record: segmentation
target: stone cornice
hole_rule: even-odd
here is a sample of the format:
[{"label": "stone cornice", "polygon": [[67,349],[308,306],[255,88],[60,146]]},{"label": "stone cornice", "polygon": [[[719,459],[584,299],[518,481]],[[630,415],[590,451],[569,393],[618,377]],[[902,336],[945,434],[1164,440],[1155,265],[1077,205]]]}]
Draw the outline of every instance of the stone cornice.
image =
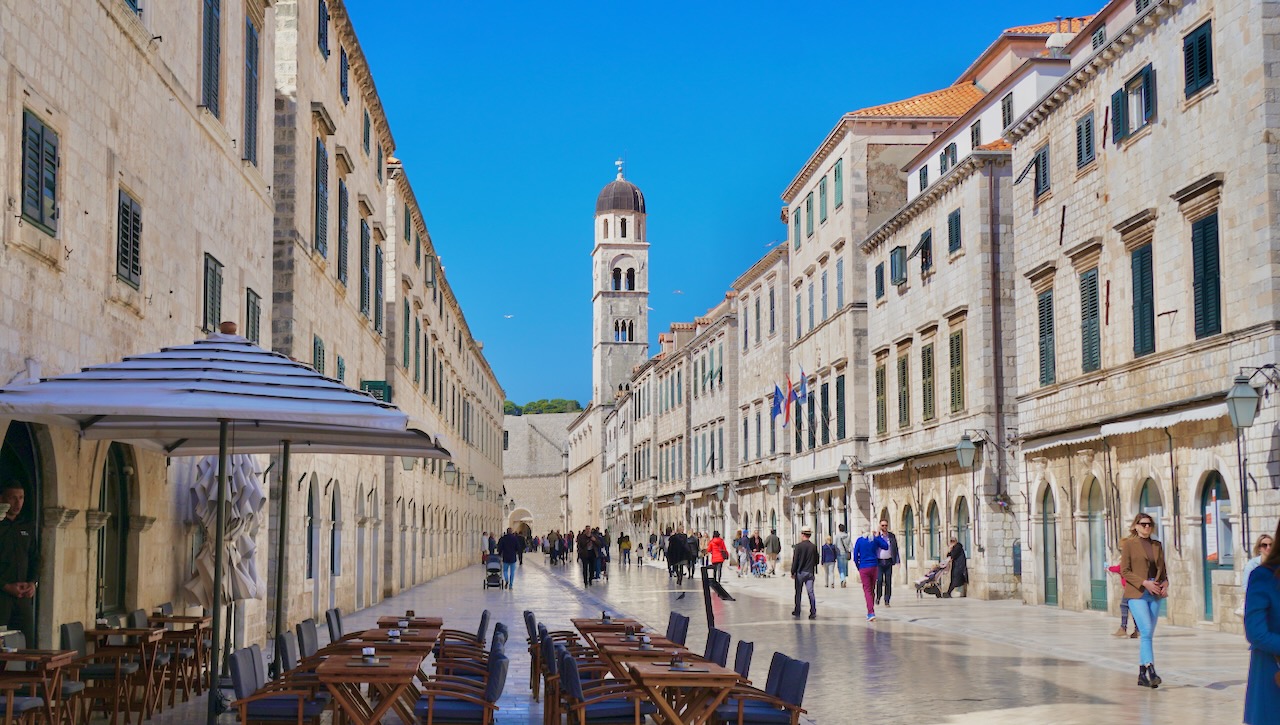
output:
[{"label": "stone cornice", "polygon": [[369,109],[372,124],[383,147],[383,154],[388,157],[392,155],[395,149],[395,143],[367,60],[363,52],[345,6],[345,0],[329,0],[330,15],[335,24],[339,41],[347,51],[351,72]]},{"label": "stone cornice", "polygon": [[754,282],[766,274],[780,261],[786,260],[788,256],[787,249],[788,242],[784,240],[768,252],[732,283],[732,288],[743,292]]},{"label": "stone cornice", "polygon": [[[1184,4],[1185,0],[1153,0],[1153,4],[1137,17],[1099,49],[1086,61],[1071,71],[1033,107],[1015,122],[1004,134],[1011,143],[1016,143],[1024,138],[1059,107],[1122,56],[1138,41],[1153,31],[1159,22],[1174,12]],[[1100,14],[1075,38],[1079,40],[1088,36],[1091,28],[1102,19],[1105,13]]]}]

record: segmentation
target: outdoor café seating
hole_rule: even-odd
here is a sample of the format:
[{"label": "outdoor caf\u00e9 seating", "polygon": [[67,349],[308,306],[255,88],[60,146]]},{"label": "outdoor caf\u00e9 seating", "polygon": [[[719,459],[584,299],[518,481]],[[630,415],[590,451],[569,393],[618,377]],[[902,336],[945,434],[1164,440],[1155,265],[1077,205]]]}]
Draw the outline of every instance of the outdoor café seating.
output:
[{"label": "outdoor caf\u00e9 seating", "polygon": [[312,690],[299,685],[285,676],[268,684],[265,665],[260,648],[256,645],[241,649],[231,655],[229,664],[232,683],[236,699],[231,705],[237,710],[242,724],[294,722],[299,723],[319,723],[321,714],[328,708],[328,700],[316,698]]},{"label": "outdoor caf\u00e9 seating", "polygon": [[113,725],[117,724],[123,708],[126,722],[132,712],[132,687],[141,665],[133,659],[131,652],[121,647],[102,647],[89,654],[85,630],[82,622],[71,622],[60,626],[61,648],[76,651],[76,658],[68,668],[67,674],[75,680],[84,683],[85,715],[87,720],[95,702]]},{"label": "outdoor caf\u00e9 seating", "polygon": [[690,622],[689,617],[680,614],[676,612],[671,612],[669,618],[668,626],[666,634],[667,639],[677,644],[682,646],[686,643],[688,630]]},{"label": "outdoor caf\u00e9 seating", "polygon": [[[26,722],[28,717],[37,720],[42,713],[51,721],[55,715],[61,722],[72,723],[78,707],[82,705],[83,683],[63,677],[61,672],[48,672],[59,652],[48,650],[28,650],[25,635],[19,631],[3,636],[3,646],[13,652],[14,659],[5,661],[0,679],[0,709],[6,722],[13,721]],[[38,676],[37,669],[45,671]]]},{"label": "outdoor caf\u00e9 seating", "polygon": [[731,638],[727,632],[713,627],[709,629],[703,657],[708,661],[713,662],[723,667],[727,665],[727,661]]},{"label": "outdoor caf\u00e9 seating", "polygon": [[429,725],[461,723],[478,723],[490,725],[498,708],[497,702],[505,686],[509,663],[508,659],[504,654],[498,653],[489,659],[486,678],[482,686],[462,680],[445,677],[435,677],[423,684],[414,712],[419,722]]},{"label": "outdoor caf\u00e9 seating", "polygon": [[749,671],[753,656],[754,645],[751,641],[739,640],[735,654],[735,660],[734,669],[744,680],[748,679]]},{"label": "outdoor caf\u00e9 seating", "polygon": [[743,725],[798,724],[800,715],[804,712],[802,705],[810,667],[809,663],[787,657],[775,686],[776,696],[750,688],[737,688],[727,702],[716,709],[716,716],[725,722]]}]

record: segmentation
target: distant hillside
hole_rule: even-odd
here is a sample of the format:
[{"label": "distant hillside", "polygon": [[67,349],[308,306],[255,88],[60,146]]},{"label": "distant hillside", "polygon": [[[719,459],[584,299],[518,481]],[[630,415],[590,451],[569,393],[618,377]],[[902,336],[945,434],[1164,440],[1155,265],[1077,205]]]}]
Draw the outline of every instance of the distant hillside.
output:
[{"label": "distant hillside", "polygon": [[504,404],[504,415],[531,415],[547,413],[568,413],[579,412],[584,410],[578,401],[566,399],[543,399],[530,402],[522,406],[516,404],[512,401],[506,400]]}]

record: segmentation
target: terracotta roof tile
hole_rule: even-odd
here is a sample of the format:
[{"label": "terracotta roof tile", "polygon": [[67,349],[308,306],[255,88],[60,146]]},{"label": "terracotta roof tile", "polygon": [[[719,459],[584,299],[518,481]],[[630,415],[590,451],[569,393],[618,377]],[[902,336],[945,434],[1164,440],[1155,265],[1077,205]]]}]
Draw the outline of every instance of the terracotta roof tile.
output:
[{"label": "terracotta roof tile", "polygon": [[899,101],[854,111],[851,115],[857,117],[958,117],[967,111],[982,99],[985,93],[973,84],[961,84]]},{"label": "terracotta roof tile", "polygon": [[998,140],[978,146],[978,150],[985,151],[1004,151],[1012,149],[1012,145],[1007,141],[1003,139],[998,139]]},{"label": "terracotta roof tile", "polygon": [[1041,23],[1013,27],[1005,30],[1004,34],[1049,34],[1060,32],[1079,33],[1094,16],[1090,15],[1077,18],[1064,18],[1061,22],[1061,29],[1059,29],[1059,21],[1055,20]]}]

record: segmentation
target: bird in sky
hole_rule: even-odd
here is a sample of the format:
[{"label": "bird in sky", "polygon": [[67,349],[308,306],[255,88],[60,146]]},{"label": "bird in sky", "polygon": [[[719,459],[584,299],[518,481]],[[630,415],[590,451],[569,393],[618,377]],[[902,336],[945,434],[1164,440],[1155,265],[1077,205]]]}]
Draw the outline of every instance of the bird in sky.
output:
[{"label": "bird in sky", "polygon": [[503,315],[504,319],[512,319],[516,316],[513,314],[507,314]]},{"label": "bird in sky", "polygon": [[685,293],[681,290],[678,289],[673,291],[673,294],[682,295]]},{"label": "bird in sky", "polygon": [[652,311],[655,309],[649,306],[646,306],[646,310],[648,311]]},{"label": "bird in sky", "polygon": [[776,243],[777,245],[777,240],[776,240],[769,242],[764,245],[766,249],[773,247]]}]

